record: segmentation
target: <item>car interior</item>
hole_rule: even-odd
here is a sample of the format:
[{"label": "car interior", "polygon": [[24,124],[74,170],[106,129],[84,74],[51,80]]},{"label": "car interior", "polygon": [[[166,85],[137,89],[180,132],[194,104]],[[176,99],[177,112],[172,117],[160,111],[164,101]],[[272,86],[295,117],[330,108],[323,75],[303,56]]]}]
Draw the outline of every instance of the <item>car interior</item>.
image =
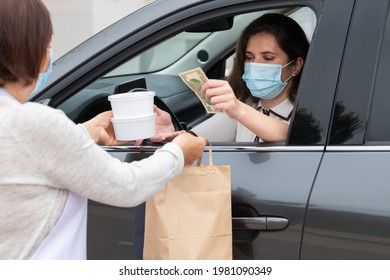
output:
[{"label": "car interior", "polygon": [[265,13],[274,12],[286,14],[292,17],[302,26],[310,40],[316,24],[316,17],[309,8],[299,7],[274,10],[260,11],[217,19],[210,21],[183,31],[150,48],[144,52],[130,59],[75,94],[59,106],[74,122],[78,123],[86,121],[101,112],[111,109],[108,99],[109,95],[133,91],[151,90],[156,92],[155,104],[162,109],[170,113],[176,129],[190,129],[210,117],[197,97],[179,77],[178,73],[197,67],[201,67],[209,78],[220,79],[225,79],[229,73],[234,57],[235,45],[241,31],[253,20]]}]

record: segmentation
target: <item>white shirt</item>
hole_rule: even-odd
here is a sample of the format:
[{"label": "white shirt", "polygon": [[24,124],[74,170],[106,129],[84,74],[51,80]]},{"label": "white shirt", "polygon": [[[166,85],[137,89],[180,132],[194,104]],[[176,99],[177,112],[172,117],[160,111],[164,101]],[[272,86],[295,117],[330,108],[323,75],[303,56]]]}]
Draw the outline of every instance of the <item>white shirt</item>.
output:
[{"label": "white shirt", "polygon": [[[204,137],[213,142],[253,142],[256,136],[256,134],[247,128],[239,122],[231,118],[224,113],[219,113],[221,114],[216,114],[202,123],[193,128],[192,131],[198,135]],[[291,113],[293,109],[294,105],[287,98],[285,100],[272,108],[271,109],[269,116],[273,118],[277,119],[289,124],[290,120]],[[261,101],[257,104],[256,108],[261,107]],[[263,141],[260,138],[259,141]]]}]

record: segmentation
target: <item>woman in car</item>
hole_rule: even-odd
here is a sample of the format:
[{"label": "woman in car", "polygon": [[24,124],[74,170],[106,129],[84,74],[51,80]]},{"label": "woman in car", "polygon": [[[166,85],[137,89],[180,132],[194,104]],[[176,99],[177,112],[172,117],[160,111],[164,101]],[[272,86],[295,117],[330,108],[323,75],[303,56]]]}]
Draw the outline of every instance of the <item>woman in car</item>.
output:
[{"label": "woman in car", "polygon": [[[287,137],[288,127],[294,104],[301,73],[309,46],[309,42],[302,28],[292,19],[283,15],[270,13],[260,17],[247,26],[241,35],[236,46],[236,55],[232,71],[227,80],[218,80],[210,79],[204,83],[201,89],[216,110],[223,110],[225,113],[217,114],[192,129],[195,134],[200,135],[212,141],[242,142],[263,141],[285,141]],[[172,126],[167,115],[157,108],[158,126],[162,135],[172,130]]]},{"label": "woman in car", "polygon": [[0,259],[84,259],[86,255],[86,228],[87,198],[104,203],[119,206],[134,206],[144,201],[163,187],[166,181],[180,173],[184,164],[190,164],[202,154],[205,144],[205,139],[194,137],[187,133],[181,134],[150,157],[139,162],[126,163],[112,157],[94,142],[117,146],[110,121],[112,112],[105,112],[83,124],[76,125],[60,111],[37,103],[25,102],[31,93],[41,88],[51,70],[51,39],[53,31],[49,12],[41,0],[0,0],[0,166]]}]

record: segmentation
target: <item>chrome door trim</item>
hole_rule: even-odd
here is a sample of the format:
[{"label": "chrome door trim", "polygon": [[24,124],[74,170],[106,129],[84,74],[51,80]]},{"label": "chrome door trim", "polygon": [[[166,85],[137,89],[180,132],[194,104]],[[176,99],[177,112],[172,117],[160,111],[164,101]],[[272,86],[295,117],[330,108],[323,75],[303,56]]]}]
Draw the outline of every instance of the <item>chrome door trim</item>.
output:
[{"label": "chrome door trim", "polygon": [[353,145],[348,145],[350,146],[344,145],[346,146],[327,146],[326,149],[327,152],[382,152],[380,151],[386,152],[390,152],[390,145],[386,145],[380,146],[381,145],[373,146]]},{"label": "chrome door trim", "polygon": [[[238,146],[239,145],[231,146],[222,146],[216,145],[212,147],[212,152],[240,152],[244,151],[251,152],[321,152],[325,150],[325,146],[268,146],[244,146],[246,145]],[[162,146],[102,146],[102,148],[109,152],[153,152]],[[205,150],[206,152],[210,149],[206,146]]]},{"label": "chrome door trim", "polygon": [[[332,152],[374,152],[378,151],[390,152],[390,145],[374,145],[370,146],[356,145],[350,145],[328,146],[327,145],[326,150],[324,145],[314,146],[251,146],[241,145],[243,146],[235,145],[230,146],[228,145],[212,145],[212,151],[227,152],[240,152],[244,151],[253,152],[319,152],[323,151]],[[131,146],[101,146],[108,152],[116,152],[120,151],[122,152],[126,151],[131,152],[153,152],[162,146]],[[206,147],[204,151],[208,151],[208,147]]]},{"label": "chrome door trim", "polygon": [[213,146],[211,151],[220,151],[225,152],[223,151],[236,152],[244,151],[253,152],[319,152],[324,151],[325,147],[326,146]]}]

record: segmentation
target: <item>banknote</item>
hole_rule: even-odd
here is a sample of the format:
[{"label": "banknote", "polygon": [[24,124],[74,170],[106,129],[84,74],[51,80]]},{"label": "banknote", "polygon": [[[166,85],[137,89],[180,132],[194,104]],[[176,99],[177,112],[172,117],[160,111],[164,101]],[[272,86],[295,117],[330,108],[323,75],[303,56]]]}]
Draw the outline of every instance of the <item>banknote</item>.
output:
[{"label": "banknote", "polygon": [[180,73],[179,74],[179,75],[185,84],[195,93],[202,103],[208,113],[211,114],[220,113],[224,111],[220,110],[214,110],[210,102],[206,97],[204,93],[201,92],[201,88],[204,83],[206,82],[207,78],[207,77],[203,71],[200,67],[199,67]]}]

